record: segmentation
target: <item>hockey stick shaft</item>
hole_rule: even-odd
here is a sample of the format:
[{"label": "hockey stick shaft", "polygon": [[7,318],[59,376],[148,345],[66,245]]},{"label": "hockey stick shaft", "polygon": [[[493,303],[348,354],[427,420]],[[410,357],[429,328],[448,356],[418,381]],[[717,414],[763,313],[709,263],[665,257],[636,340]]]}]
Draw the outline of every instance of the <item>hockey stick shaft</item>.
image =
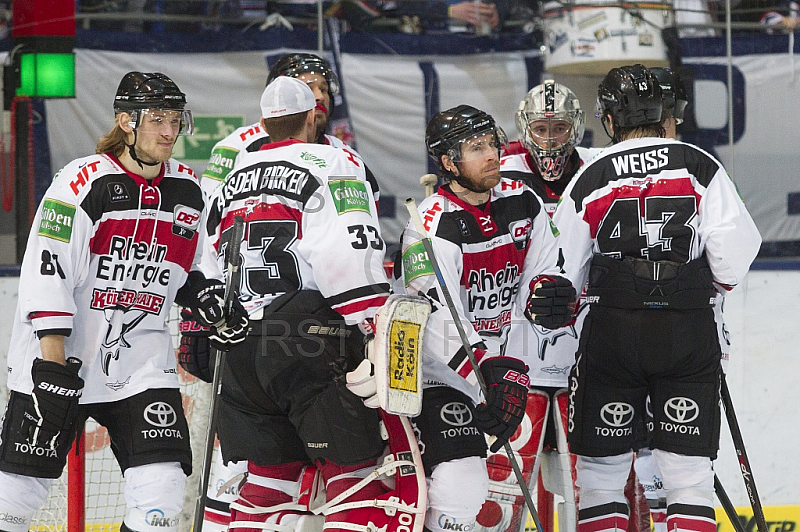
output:
[{"label": "hockey stick shaft", "polygon": [[717,497],[732,525],[735,531],[736,532],[746,532],[744,526],[739,519],[739,518],[734,506],[717,475],[715,473],[714,478],[714,487]]},{"label": "hockey stick shaft", "polygon": [[724,373],[723,372],[721,380],[721,397],[737,457],[749,500],[753,511],[757,526],[759,532],[768,532],[768,528],[758,492],[755,483],[750,462],[747,456],[741,431],[736,415]]},{"label": "hockey stick shaft", "polygon": [[[480,388],[486,398],[487,395],[487,386],[479,367],[477,360],[455,307],[453,300],[442,274],[433,249],[432,243],[426,231],[413,198],[408,198],[405,203],[416,231],[419,235],[452,318],[460,338],[462,345],[467,355]],[[517,482],[538,532],[544,532],[539,516],[513,450],[509,442],[505,442],[503,447],[508,456],[509,462],[514,472]]]},{"label": "hockey stick shaft", "polygon": [[[194,532],[202,532],[205,507],[207,500],[207,492],[216,434],[216,429],[219,405],[218,397],[221,391],[221,376],[223,371],[225,355],[224,351],[218,350],[215,357],[209,422],[199,491],[194,515],[193,528]],[[225,317],[229,316],[233,306],[234,299],[238,297],[241,269],[240,247],[244,234],[244,219],[240,216],[236,216],[231,231],[231,237],[226,249],[227,274],[224,301]]]}]

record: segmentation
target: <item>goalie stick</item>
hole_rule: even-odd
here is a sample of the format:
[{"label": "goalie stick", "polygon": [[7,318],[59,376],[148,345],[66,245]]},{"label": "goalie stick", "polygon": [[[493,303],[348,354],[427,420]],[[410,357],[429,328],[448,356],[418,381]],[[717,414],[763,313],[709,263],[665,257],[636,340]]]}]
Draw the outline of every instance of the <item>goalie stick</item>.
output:
[{"label": "goalie stick", "polygon": [[[225,351],[217,351],[214,366],[209,422],[198,497],[196,504],[193,525],[194,532],[202,532],[203,522],[213,452],[216,435],[216,428],[219,405],[218,397],[221,390],[221,377],[225,355]],[[241,277],[241,263],[240,248],[244,235],[245,223],[243,217],[236,215],[231,230],[231,237],[226,247],[226,266],[227,272],[224,296],[224,313],[225,317],[229,316],[232,310],[234,299],[238,297]]]},{"label": "goalie stick", "polygon": [[768,532],[768,527],[755,483],[750,462],[747,456],[741,431],[738,422],[724,373],[721,378],[721,397],[738,460],[740,469],[757,526],[759,532]]},{"label": "goalie stick", "polygon": [[[476,358],[465,332],[463,326],[455,308],[454,303],[443,277],[430,240],[421,219],[414,198],[408,198],[405,203],[410,214],[413,225],[420,237],[439,285],[463,346],[466,352],[480,388],[484,395],[487,396],[487,387]],[[509,462],[514,472],[517,482],[538,532],[544,532],[539,516],[511,445],[507,440],[503,447],[508,456]]]}]

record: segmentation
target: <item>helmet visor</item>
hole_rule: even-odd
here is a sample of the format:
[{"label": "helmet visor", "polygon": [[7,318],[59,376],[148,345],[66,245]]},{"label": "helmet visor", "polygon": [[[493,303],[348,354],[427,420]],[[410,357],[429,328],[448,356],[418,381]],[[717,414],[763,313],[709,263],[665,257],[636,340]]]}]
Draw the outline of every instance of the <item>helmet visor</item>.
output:
[{"label": "helmet visor", "polygon": [[493,132],[487,132],[469,137],[460,141],[452,148],[447,153],[454,162],[464,162],[492,156],[500,157],[508,142],[506,135],[501,127],[496,127]]},{"label": "helmet visor", "polygon": [[187,110],[145,109],[140,110],[135,110],[130,113],[131,117],[131,126],[139,132],[150,132],[171,131],[175,135],[192,135],[194,131],[192,111]]}]

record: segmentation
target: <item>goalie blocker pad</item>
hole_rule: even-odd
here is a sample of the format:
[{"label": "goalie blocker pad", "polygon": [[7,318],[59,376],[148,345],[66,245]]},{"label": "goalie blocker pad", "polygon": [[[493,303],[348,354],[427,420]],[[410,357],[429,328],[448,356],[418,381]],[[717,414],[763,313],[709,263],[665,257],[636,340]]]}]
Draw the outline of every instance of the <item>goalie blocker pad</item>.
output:
[{"label": "goalie blocker pad", "polygon": [[385,411],[392,414],[414,417],[420,414],[422,407],[422,367],[421,358],[424,330],[431,310],[429,302],[422,297],[396,294],[392,294],[378,311],[374,319],[375,329],[375,338],[371,343],[369,356],[375,367],[377,393],[380,407]]},{"label": "goalie blocker pad", "polygon": [[[346,515],[343,521],[325,522],[324,530],[348,530],[356,532],[422,532],[427,506],[427,488],[424,470],[415,434],[408,418],[389,414],[381,410],[382,427],[388,440],[389,452],[379,463],[374,472],[321,507],[311,509],[314,514],[328,515],[346,511]],[[394,488],[375,499],[357,500],[358,491],[375,479],[381,480],[386,485]],[[341,502],[349,498],[349,502]]]}]

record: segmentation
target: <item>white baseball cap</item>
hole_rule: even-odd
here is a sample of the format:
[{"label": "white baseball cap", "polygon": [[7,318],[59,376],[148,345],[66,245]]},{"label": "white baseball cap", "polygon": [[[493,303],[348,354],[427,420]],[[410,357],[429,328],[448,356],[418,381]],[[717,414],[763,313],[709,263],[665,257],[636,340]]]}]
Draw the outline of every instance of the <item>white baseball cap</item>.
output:
[{"label": "white baseball cap", "polygon": [[279,76],[265,88],[260,101],[262,117],[266,119],[284,116],[308,111],[316,107],[316,101],[313,93],[306,83],[296,78],[284,76]]}]

